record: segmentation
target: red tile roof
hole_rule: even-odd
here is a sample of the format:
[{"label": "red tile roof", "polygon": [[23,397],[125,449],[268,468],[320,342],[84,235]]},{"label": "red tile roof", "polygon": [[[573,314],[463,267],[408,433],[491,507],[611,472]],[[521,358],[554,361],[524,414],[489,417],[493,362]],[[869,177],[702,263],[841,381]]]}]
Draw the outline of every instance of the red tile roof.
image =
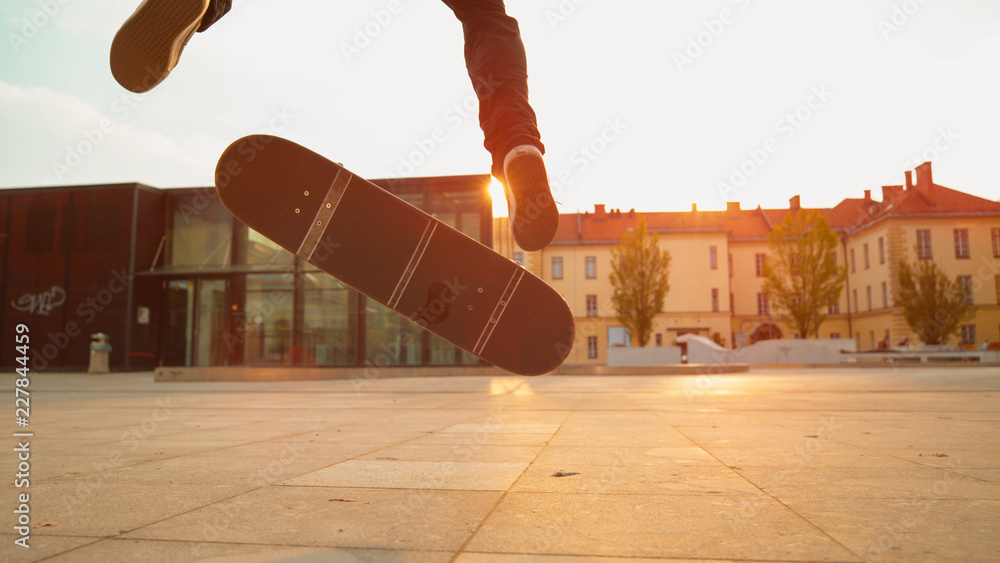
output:
[{"label": "red tile roof", "polygon": [[[731,240],[764,240],[773,227],[782,221],[791,209],[761,209],[743,210],[734,205],[726,211],[654,212],[621,212],[614,210],[604,212],[604,205],[598,205],[595,213],[560,214],[559,228],[553,244],[605,243],[618,241],[627,228],[636,228],[640,215],[645,216],[648,228],[660,233],[703,232],[725,232]],[[930,164],[924,164],[918,172],[918,184],[905,188],[901,186],[887,186],[882,189],[884,201],[876,201],[870,198],[870,192],[866,191],[866,198],[846,198],[831,209],[820,209],[834,230],[847,234],[888,218],[899,217],[960,216],[1000,216],[1000,202],[992,201],[935,184],[930,180]]]}]

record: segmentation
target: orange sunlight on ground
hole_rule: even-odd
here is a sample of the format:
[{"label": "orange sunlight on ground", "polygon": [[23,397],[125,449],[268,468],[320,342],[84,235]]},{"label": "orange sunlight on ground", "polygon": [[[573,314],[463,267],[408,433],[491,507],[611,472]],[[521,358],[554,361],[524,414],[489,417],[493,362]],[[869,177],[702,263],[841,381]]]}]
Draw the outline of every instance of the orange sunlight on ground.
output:
[{"label": "orange sunlight on ground", "polygon": [[504,217],[508,216],[508,211],[503,186],[495,177],[491,179],[491,183],[489,189],[490,195],[492,199],[493,209],[493,217]]}]

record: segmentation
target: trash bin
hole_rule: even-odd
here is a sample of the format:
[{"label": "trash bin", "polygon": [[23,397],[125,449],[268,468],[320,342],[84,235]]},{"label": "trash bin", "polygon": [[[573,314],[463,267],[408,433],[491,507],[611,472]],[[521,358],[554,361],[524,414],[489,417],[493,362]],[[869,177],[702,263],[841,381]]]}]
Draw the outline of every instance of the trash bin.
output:
[{"label": "trash bin", "polygon": [[107,334],[101,333],[91,334],[90,355],[90,359],[88,373],[109,373],[109,356],[112,348],[108,342],[109,338]]}]

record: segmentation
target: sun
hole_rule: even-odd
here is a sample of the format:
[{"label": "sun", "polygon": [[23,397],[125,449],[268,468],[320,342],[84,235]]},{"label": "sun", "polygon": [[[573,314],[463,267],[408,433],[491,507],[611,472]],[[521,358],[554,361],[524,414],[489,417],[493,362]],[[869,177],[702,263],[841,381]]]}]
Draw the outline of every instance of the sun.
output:
[{"label": "sun", "polygon": [[492,201],[494,217],[504,217],[508,216],[508,210],[504,193],[504,189],[500,181],[495,178],[491,178],[491,183],[489,187],[489,191]]}]

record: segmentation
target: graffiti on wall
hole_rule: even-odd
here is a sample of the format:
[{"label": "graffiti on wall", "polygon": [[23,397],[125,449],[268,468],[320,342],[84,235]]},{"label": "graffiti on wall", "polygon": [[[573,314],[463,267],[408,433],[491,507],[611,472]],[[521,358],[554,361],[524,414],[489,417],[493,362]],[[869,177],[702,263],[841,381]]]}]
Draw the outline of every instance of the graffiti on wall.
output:
[{"label": "graffiti on wall", "polygon": [[66,301],[67,296],[65,290],[58,286],[52,286],[52,288],[44,292],[33,294],[25,294],[16,300],[11,302],[12,307],[17,310],[31,314],[47,316],[55,308],[63,305]]}]

